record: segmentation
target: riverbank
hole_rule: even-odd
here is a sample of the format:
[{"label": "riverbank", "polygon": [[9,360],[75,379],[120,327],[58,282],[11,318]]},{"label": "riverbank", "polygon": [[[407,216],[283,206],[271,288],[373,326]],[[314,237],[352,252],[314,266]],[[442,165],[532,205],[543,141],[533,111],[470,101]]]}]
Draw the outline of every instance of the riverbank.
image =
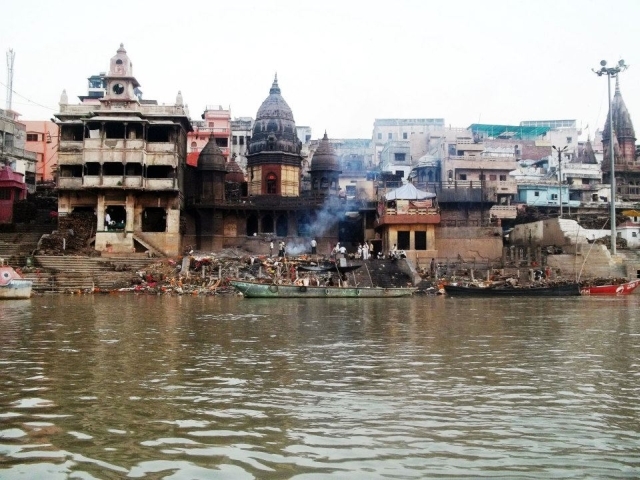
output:
[{"label": "riverbank", "polygon": [[[159,259],[128,256],[95,257],[75,256],[34,256],[32,265],[17,270],[26,278],[34,282],[34,294],[100,294],[133,292],[141,294],[210,295],[235,294],[235,290],[227,283],[232,279],[258,281],[267,283],[290,284],[303,281],[318,282],[339,281],[338,271],[312,272],[301,268],[335,263],[334,259],[319,255],[304,255],[280,258],[266,255],[258,256],[232,249],[216,253],[192,252],[184,257]],[[347,263],[357,268],[347,274],[345,281],[352,285],[365,287],[379,286],[387,288],[413,286],[413,277],[409,274],[410,270],[403,259],[379,259],[368,261],[349,259]]]}]

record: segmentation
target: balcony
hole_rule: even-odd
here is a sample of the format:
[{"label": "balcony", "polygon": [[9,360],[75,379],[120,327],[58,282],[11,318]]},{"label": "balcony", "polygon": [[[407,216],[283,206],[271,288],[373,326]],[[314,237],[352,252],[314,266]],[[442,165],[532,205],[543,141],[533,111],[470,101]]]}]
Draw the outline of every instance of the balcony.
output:
[{"label": "balcony", "polygon": [[432,205],[426,205],[432,202],[412,201],[405,202],[399,201],[397,207],[393,208],[384,206],[380,204],[378,212],[379,216],[376,221],[376,226],[393,225],[420,224],[440,224],[440,209]]}]

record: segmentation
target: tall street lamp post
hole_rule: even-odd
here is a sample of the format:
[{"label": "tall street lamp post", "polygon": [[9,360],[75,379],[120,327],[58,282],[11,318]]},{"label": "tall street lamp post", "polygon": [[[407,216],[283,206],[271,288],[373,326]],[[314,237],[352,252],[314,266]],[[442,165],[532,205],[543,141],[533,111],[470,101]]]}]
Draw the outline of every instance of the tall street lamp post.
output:
[{"label": "tall street lamp post", "polygon": [[551,147],[558,152],[558,157],[559,181],[559,206],[560,204],[559,213],[559,218],[561,219],[563,214],[562,199],[562,186],[563,184],[561,162],[562,164],[562,155],[568,148],[568,146],[564,146],[563,148],[556,147],[555,145]]},{"label": "tall street lamp post", "polygon": [[611,241],[611,254],[616,255],[616,221],[615,200],[616,190],[615,167],[614,132],[612,113],[611,84],[611,78],[616,77],[622,71],[626,70],[628,67],[621,58],[615,67],[606,67],[607,63],[604,59],[600,63],[601,67],[599,70],[591,69],[599,76],[607,75],[608,81],[608,93],[609,115],[609,135],[610,177],[611,196],[610,203]]}]

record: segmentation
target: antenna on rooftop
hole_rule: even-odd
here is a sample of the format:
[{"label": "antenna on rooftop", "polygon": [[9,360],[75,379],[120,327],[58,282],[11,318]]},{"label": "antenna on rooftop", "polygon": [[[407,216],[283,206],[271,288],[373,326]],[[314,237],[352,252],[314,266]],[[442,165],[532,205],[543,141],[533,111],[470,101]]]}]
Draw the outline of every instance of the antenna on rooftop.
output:
[{"label": "antenna on rooftop", "polygon": [[15,56],[13,49],[9,49],[6,54],[7,64],[7,83],[6,87],[7,91],[6,96],[6,110],[12,110],[12,104],[13,82],[13,68]]}]

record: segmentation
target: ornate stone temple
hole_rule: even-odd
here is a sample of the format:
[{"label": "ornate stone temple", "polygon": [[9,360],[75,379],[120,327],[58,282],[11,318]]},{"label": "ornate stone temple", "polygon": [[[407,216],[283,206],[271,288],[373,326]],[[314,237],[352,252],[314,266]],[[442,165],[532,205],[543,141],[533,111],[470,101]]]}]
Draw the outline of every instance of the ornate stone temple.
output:
[{"label": "ornate stone temple", "polygon": [[266,98],[258,110],[247,152],[247,167],[246,180],[235,161],[225,162],[212,141],[205,146],[198,160],[198,167],[189,167],[188,175],[187,208],[184,243],[200,250],[215,250],[238,247],[257,253],[268,253],[270,240],[285,240],[290,247],[287,254],[295,254],[310,250],[309,243],[312,236],[316,238],[320,251],[328,252],[337,239],[339,223],[344,217],[344,205],[338,201],[338,179],[340,172],[339,164],[326,135],[315,154],[310,172],[316,190],[301,192],[302,160],[301,143],[297,136],[293,113],[283,97],[276,76]]},{"label": "ornate stone temple", "polygon": [[257,113],[247,156],[248,188],[248,195],[277,195],[289,197],[300,196],[300,177],[302,158],[300,154],[301,148],[301,143],[297,136],[292,110],[281,95],[276,74],[268,96],[261,105]]},{"label": "ornate stone temple", "polygon": [[329,141],[326,130],[324,136],[320,142],[313,156],[310,169],[311,183],[311,192],[327,195],[339,195],[339,179],[341,171],[340,165],[334,148]]},{"label": "ornate stone temple", "polygon": [[[621,95],[618,76],[616,78],[615,93],[611,103],[614,135],[613,143],[615,156],[614,168],[616,179],[617,195],[626,201],[640,201],[640,165],[638,161],[635,142],[636,142],[635,132],[628,109]],[[611,171],[611,147],[609,114],[607,118],[602,136],[604,155],[601,167],[603,172],[603,179],[604,183],[610,183]]]}]

